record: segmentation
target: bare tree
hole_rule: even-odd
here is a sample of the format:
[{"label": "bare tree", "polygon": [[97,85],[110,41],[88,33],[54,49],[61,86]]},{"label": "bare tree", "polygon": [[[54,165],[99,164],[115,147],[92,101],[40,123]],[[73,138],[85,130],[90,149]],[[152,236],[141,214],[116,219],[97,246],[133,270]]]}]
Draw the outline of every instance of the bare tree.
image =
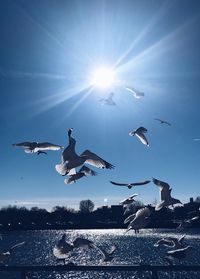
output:
[{"label": "bare tree", "polygon": [[84,200],[80,201],[79,208],[80,211],[84,213],[89,213],[93,211],[95,205],[94,204],[89,198],[88,200]]}]

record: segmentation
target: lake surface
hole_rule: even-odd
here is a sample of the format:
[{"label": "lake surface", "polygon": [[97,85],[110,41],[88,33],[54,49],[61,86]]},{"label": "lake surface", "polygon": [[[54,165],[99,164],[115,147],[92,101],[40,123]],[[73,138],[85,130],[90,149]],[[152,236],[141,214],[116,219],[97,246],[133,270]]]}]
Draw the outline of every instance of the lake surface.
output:
[{"label": "lake surface", "polygon": [[[53,248],[61,237],[64,232],[67,233],[68,241],[72,241],[77,237],[83,237],[93,241],[98,246],[109,250],[114,243],[117,247],[114,255],[116,256],[110,264],[139,264],[139,256],[145,264],[156,264],[166,265],[165,252],[170,249],[163,247],[157,248],[152,245],[159,239],[170,236],[175,237],[179,237],[184,234],[186,235],[184,241],[185,246],[190,245],[195,247],[190,259],[182,262],[187,265],[194,264],[200,264],[200,230],[189,230],[182,232],[177,232],[176,230],[156,229],[146,229],[142,230],[136,236],[133,230],[124,235],[125,230],[121,229],[111,229],[107,230],[53,230],[25,231],[3,232],[0,244],[0,250],[5,251],[18,242],[27,241],[26,245],[20,248],[16,249],[7,264],[10,265],[51,265],[62,264],[57,261],[52,252]],[[122,272],[111,273],[89,272],[72,272],[59,274],[57,273],[43,273],[35,273],[28,278],[49,279],[53,279],[98,278],[120,279],[139,278],[151,278],[150,273]],[[96,249],[85,250],[75,249],[69,256],[68,260],[73,262],[78,265],[97,265],[101,264],[102,254]],[[159,273],[159,278],[165,279],[170,278],[182,279],[187,278],[196,279],[200,278],[200,273],[188,272],[178,272],[170,274],[164,273]],[[18,274],[0,273],[0,279],[20,279]]]}]

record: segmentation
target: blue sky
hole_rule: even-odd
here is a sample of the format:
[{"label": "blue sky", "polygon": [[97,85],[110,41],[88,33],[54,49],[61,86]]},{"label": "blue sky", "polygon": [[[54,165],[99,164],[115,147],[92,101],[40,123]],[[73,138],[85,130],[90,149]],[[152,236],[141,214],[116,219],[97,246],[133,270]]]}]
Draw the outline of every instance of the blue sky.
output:
[{"label": "blue sky", "polygon": [[[0,206],[11,204],[51,208],[55,205],[64,205],[76,208],[80,200],[90,198],[96,206],[103,205],[107,198],[107,204],[116,204],[122,199],[134,193],[140,194],[138,199],[150,203],[159,197],[158,189],[153,183],[133,189],[122,188],[109,184],[110,180],[121,182],[132,182],[144,180],[154,177],[167,182],[173,187],[172,196],[186,202],[190,197],[199,195],[199,187],[200,141],[193,140],[200,137],[200,113],[199,109],[200,99],[200,37],[199,33],[200,19],[200,4],[198,0],[159,1],[147,0],[95,1],[90,0],[74,1],[51,0],[41,1],[9,0],[0,2],[0,95],[1,169],[0,183],[1,191]],[[73,135],[77,142],[76,150],[78,154],[88,148],[115,166],[115,170],[97,170],[99,176],[84,178],[71,185],[64,184],[64,178],[55,171],[55,165],[61,161],[61,152],[49,152],[47,156],[25,153],[21,148],[12,148],[12,143],[27,141],[47,141],[65,146],[68,144],[67,129],[74,127]],[[89,91],[91,73],[103,64],[114,68],[118,82],[112,88],[102,89],[96,87]],[[147,136],[150,147],[143,146],[136,137],[129,137],[128,133],[142,125],[148,129]],[[100,105],[99,99],[107,96],[112,90],[114,94],[115,106]],[[131,93],[124,89],[124,86],[132,86],[145,93],[143,98],[135,99]],[[173,126],[161,125],[153,118],[161,118],[170,122]]]}]

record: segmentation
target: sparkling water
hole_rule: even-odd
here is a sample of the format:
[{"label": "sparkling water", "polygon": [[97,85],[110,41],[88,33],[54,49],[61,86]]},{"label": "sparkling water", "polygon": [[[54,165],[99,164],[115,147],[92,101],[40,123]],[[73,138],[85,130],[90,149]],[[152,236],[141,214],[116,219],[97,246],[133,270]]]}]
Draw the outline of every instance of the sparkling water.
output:
[{"label": "sparkling water", "polygon": [[[9,265],[55,265],[60,264],[53,254],[53,247],[57,244],[63,233],[67,233],[67,241],[71,242],[77,237],[83,237],[93,241],[95,245],[108,251],[115,244],[117,248],[114,254],[114,258],[111,263],[104,263],[102,264],[117,265],[122,264],[126,265],[133,264],[139,264],[140,260],[143,264],[156,265],[167,265],[165,258],[165,252],[171,249],[166,247],[154,248],[154,243],[159,239],[163,237],[179,237],[185,234],[185,239],[182,241],[185,246],[190,245],[195,248],[190,258],[180,263],[188,265],[195,265],[200,264],[200,236],[197,230],[188,230],[183,233],[175,230],[161,229],[147,229],[141,230],[139,234],[135,234],[133,230],[124,235],[125,230],[119,229],[110,229],[108,230],[43,230],[2,232],[2,240],[0,240],[0,250],[5,251],[18,242],[26,241],[27,244],[15,250],[7,263]],[[27,278],[50,279],[55,279],[96,278],[122,279],[137,278],[151,278],[150,272],[69,272],[55,273],[40,272],[31,274]],[[76,249],[71,252],[66,260],[72,262],[77,265],[101,265],[102,255],[98,249]],[[200,278],[200,272],[173,272],[167,273],[163,272],[159,272],[159,278],[163,279],[168,278],[182,279],[187,278],[196,279]],[[20,279],[19,274],[0,272],[0,279]],[[174,263],[180,264],[177,259]]]}]

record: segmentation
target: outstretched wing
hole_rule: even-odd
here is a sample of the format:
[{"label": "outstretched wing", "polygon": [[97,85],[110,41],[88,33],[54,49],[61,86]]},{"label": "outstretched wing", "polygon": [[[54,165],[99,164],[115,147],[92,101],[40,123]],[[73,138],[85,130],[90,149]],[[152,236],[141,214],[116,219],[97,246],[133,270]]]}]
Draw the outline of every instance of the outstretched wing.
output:
[{"label": "outstretched wing", "polygon": [[98,173],[89,168],[84,165],[83,165],[79,171],[80,172],[82,172],[86,175],[96,176],[97,174]]},{"label": "outstretched wing", "polygon": [[136,131],[135,136],[139,137],[138,138],[144,145],[149,146],[149,144],[146,137],[145,136],[142,132],[137,132]]},{"label": "outstretched wing", "polygon": [[86,163],[92,165],[98,168],[100,168],[113,169],[114,167],[114,166],[103,159],[94,153],[90,152],[92,151],[86,150],[81,154],[81,156],[85,156],[86,158],[85,164]]},{"label": "outstretched wing", "polygon": [[[23,148],[30,147],[32,143],[33,142],[22,142],[20,143],[12,144],[12,146],[17,147],[25,147]],[[37,144],[37,143],[36,142],[36,144]]]},{"label": "outstretched wing", "polygon": [[161,201],[166,200],[170,197],[171,189],[169,184],[167,183],[154,178],[152,178],[153,183],[157,186],[159,187],[160,191],[160,195]]},{"label": "outstretched wing", "polygon": [[119,182],[110,181],[111,184],[119,186],[126,186],[126,187],[130,185],[126,183],[117,183]]},{"label": "outstretched wing", "polygon": [[57,150],[64,149],[64,147],[59,145],[53,144],[48,142],[44,142],[42,143],[38,143],[36,149],[35,147],[35,151],[46,150]]},{"label": "outstretched wing", "polygon": [[158,121],[162,124],[164,123],[170,126],[171,126],[171,123],[168,122],[164,120],[157,118],[153,118]]},{"label": "outstretched wing", "polygon": [[130,222],[135,218],[136,214],[132,214],[130,215],[124,220],[124,224],[128,223],[129,222]]},{"label": "outstretched wing", "polygon": [[9,249],[9,252],[13,251],[13,250],[22,246],[27,243],[24,241],[22,242],[21,242],[17,244],[16,244]]}]

